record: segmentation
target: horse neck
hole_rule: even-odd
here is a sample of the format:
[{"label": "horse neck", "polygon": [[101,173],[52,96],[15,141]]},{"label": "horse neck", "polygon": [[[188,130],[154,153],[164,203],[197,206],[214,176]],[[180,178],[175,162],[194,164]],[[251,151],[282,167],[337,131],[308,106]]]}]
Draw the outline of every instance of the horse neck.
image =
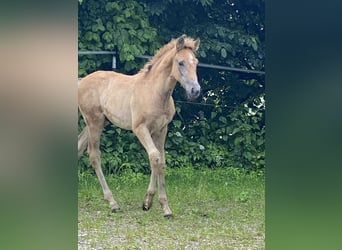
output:
[{"label": "horse neck", "polygon": [[171,51],[165,56],[164,56],[158,64],[154,65],[149,73],[150,80],[150,84],[153,84],[153,91],[159,96],[168,100],[172,94],[176,84],[176,79],[171,76],[172,67],[173,59],[173,54],[175,54]]}]

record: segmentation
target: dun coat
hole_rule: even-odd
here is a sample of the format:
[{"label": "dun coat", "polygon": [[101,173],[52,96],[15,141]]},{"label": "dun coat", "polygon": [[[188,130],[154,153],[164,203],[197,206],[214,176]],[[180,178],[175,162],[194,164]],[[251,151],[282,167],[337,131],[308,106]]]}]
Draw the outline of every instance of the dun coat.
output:
[{"label": "dun coat", "polygon": [[200,86],[198,82],[196,72],[198,61],[194,55],[201,42],[183,35],[177,39],[172,40],[158,51],[156,55],[135,75],[127,75],[109,71],[96,71],[86,76],[78,82],[78,101],[79,109],[85,121],[86,126],[78,137],[78,155],[79,159],[87,147],[91,164],[95,171],[103,190],[104,199],[108,200],[112,211],[114,212],[120,209],[106,181],[101,168],[100,151],[100,136],[105,125],[111,123],[123,129],[132,130],[147,151],[151,168],[150,182],[143,203],[143,209],[148,211],[151,207],[157,184],[159,200],[165,217],[173,216],[169,207],[165,189],[165,158],[164,147],[168,124],[174,116],[175,108],[172,94],[177,82],[184,88],[189,99],[197,98],[200,93]]}]

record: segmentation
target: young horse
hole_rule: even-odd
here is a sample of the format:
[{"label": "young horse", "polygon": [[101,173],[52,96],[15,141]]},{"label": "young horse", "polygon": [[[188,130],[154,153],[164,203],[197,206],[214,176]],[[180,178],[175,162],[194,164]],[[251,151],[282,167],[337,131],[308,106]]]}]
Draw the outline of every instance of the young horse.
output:
[{"label": "young horse", "polygon": [[198,82],[196,70],[198,62],[194,53],[198,48],[200,41],[183,36],[172,40],[158,51],[156,55],[136,74],[131,76],[109,71],[97,71],[88,75],[79,81],[78,88],[78,106],[87,125],[78,137],[78,157],[80,157],[87,146],[91,164],[95,171],[103,190],[105,200],[109,201],[111,209],[114,212],[120,209],[109,188],[104,177],[101,167],[99,144],[103,127],[110,122],[121,128],[133,131],[147,151],[151,168],[150,182],[143,203],[143,211],[151,208],[157,181],[159,200],[165,217],[171,217],[172,213],[169,207],[165,190],[165,164],[164,145],[167,132],[167,126],[174,116],[175,110],[172,94],[178,80],[186,91],[188,98],[192,99],[198,97],[200,93],[200,86]]}]

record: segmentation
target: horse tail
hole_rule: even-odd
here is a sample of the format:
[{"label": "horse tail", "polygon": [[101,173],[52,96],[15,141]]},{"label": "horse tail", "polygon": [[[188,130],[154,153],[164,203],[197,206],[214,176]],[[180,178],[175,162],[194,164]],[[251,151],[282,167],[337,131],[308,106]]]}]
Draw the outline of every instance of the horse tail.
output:
[{"label": "horse tail", "polygon": [[[85,126],[82,131],[78,136],[78,161],[83,154],[88,145],[88,133],[87,126]],[[78,81],[77,83],[79,87],[81,81],[83,78],[78,77]],[[79,108],[78,109],[79,111]]]},{"label": "horse tail", "polygon": [[80,158],[83,154],[88,145],[88,131],[87,126],[86,126],[79,135],[78,138],[78,159],[80,159]]}]

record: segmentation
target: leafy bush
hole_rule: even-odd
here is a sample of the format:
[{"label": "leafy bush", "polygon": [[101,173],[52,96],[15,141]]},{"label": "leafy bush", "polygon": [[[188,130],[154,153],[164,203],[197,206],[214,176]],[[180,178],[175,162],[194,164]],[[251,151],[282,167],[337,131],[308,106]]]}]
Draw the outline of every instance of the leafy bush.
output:
[{"label": "leafy bush", "polygon": [[[185,33],[195,38],[200,36],[201,42],[197,55],[200,62],[249,69],[263,70],[265,61],[264,24],[264,1],[254,1],[250,0],[237,2],[204,0],[199,1],[149,1],[121,0],[117,1],[105,0],[79,0],[79,50],[89,50],[93,51],[108,50],[117,52],[117,68],[124,73],[136,73],[145,61],[135,60],[135,56],[145,54],[153,55],[158,48],[171,39]],[[202,87],[202,95],[197,106],[188,102],[176,103],[177,113],[170,125],[165,147],[167,166],[171,168],[181,168],[185,167],[200,168],[204,166],[210,168],[237,167],[243,169],[265,168],[265,107],[264,103],[265,91],[265,75],[246,74],[198,67],[198,79]],[[102,164],[105,174],[117,174],[127,170],[136,173],[146,173],[150,172],[147,154],[133,133],[108,125],[101,137]],[[111,69],[112,56],[102,55],[79,55],[79,78],[98,69],[106,70]],[[90,166],[88,157],[82,157],[79,163],[81,172]],[[181,88],[176,87],[173,95],[175,100],[184,100]],[[84,125],[82,119],[78,119],[80,130]],[[188,14],[188,9],[192,9],[192,15]],[[188,8],[182,6],[186,3]]]},{"label": "leafy bush", "polygon": [[172,123],[166,144],[166,149],[169,155],[167,159],[168,166],[175,167],[179,167],[188,164],[197,167],[204,165],[210,168],[229,166],[245,168],[263,168],[265,165],[265,147],[264,143],[265,139],[264,106],[253,110],[242,105],[229,112],[220,107],[216,107],[210,113],[209,117],[206,117],[205,113],[200,110],[197,117],[186,125],[182,125],[181,121],[175,119]]},{"label": "leafy bush", "polygon": [[[237,107],[229,113],[225,112],[221,107],[217,107],[210,113],[210,117],[206,117],[204,112],[200,111],[194,120],[185,121],[180,119],[181,113],[181,109],[177,105],[177,112],[178,114],[169,126],[169,132],[165,143],[166,161],[167,166],[173,168],[181,168],[185,166],[190,166],[194,168],[200,168],[204,166],[209,168],[236,167],[250,169],[263,168],[265,165],[265,147],[264,143],[265,139],[264,110],[260,109],[253,112],[247,107],[243,105]],[[134,172],[148,173],[150,169],[147,155],[144,149],[138,140],[132,132],[123,130],[114,126],[110,125],[105,130],[101,137],[101,154],[103,170],[107,174],[117,174],[128,169]],[[86,169],[90,162],[83,157],[80,162],[81,169]]]},{"label": "leafy bush", "polygon": [[[158,48],[150,45],[160,46],[155,42],[157,33],[155,28],[150,26],[148,17],[144,11],[144,4],[140,2],[132,0],[106,1],[108,0],[84,0],[78,4],[79,24],[79,39],[78,46],[79,50],[99,51],[103,50],[116,51],[119,59],[123,62],[122,67],[127,71],[137,68],[137,64],[134,60],[136,55],[141,55],[147,53],[152,53]],[[79,62],[79,76],[83,76],[104,66],[109,67],[112,57],[110,56],[86,55],[81,55]]]}]

